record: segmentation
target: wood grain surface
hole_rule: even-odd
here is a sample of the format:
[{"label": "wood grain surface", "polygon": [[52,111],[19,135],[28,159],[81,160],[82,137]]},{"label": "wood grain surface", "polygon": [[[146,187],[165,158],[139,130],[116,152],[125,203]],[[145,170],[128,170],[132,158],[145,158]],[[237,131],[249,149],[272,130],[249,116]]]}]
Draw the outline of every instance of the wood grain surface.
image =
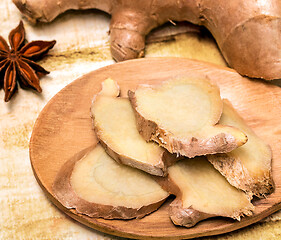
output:
[{"label": "wood grain surface", "polygon": [[[242,77],[233,70],[206,63],[180,58],[148,58],[150,59],[133,60],[108,66],[92,72],[78,79],[70,84],[53,97],[43,110],[36,121],[30,142],[30,158],[34,173],[41,187],[54,204],[74,219],[92,228],[118,236],[143,239],[151,238],[178,239],[220,234],[244,227],[258,221],[281,208],[281,181],[280,177],[281,163],[281,127],[280,123],[281,115],[281,89],[275,85],[256,80],[252,80]],[[224,218],[215,218],[204,221],[189,229],[174,226],[169,219],[167,210],[169,202],[165,203],[159,210],[139,220],[109,220],[90,218],[83,215],[76,214],[74,210],[65,209],[53,196],[52,185],[56,175],[62,165],[76,153],[92,145],[97,143],[91,124],[90,109],[92,98],[101,88],[101,82],[109,77],[117,81],[121,88],[121,95],[125,97],[128,89],[134,90],[139,83],[151,84],[158,83],[179,76],[206,76],[213,82],[217,83],[220,88],[222,98],[228,98],[246,121],[260,137],[271,146],[273,153],[273,176],[277,189],[268,198],[254,201],[255,209],[253,217],[245,217],[239,222]]]}]

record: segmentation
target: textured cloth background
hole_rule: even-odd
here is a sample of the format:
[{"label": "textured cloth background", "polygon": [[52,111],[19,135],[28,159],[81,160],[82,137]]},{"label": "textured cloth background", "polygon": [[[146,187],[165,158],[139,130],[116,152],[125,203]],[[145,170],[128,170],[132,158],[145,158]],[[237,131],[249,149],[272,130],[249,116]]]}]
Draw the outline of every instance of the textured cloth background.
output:
[{"label": "textured cloth background", "polygon": [[[62,88],[80,76],[101,67],[114,63],[110,55],[108,36],[109,16],[98,11],[87,11],[83,12],[69,12],[59,17],[52,23],[33,26],[24,20],[28,40],[51,40],[56,39],[57,43],[54,49],[50,51],[50,56],[39,63],[52,73],[41,79],[41,85],[44,93],[38,94],[33,91],[25,91],[21,89],[8,104],[3,102],[4,92],[0,90],[0,221],[0,239],[32,239],[36,240],[47,239],[77,239],[81,240],[108,239],[120,239],[85,227],[62,214],[45,196],[34,178],[29,159],[28,145],[34,123],[38,115],[47,102]],[[167,56],[187,57],[216,63],[222,65],[226,65],[213,40],[191,33],[177,36],[175,40],[169,42],[149,44],[146,50],[146,57]],[[281,239],[281,222],[279,221],[281,214],[277,213],[266,219],[266,222],[256,224],[242,230],[227,234],[203,239]],[[0,35],[7,39],[9,31],[16,26],[22,18],[19,12],[10,0],[0,0]]]}]

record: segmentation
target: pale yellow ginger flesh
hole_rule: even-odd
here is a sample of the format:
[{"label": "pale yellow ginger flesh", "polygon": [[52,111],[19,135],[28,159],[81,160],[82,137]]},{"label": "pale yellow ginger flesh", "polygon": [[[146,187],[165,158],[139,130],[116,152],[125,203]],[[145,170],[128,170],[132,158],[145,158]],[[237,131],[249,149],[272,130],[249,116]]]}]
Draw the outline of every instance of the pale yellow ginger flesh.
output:
[{"label": "pale yellow ginger flesh", "polygon": [[203,128],[217,122],[220,117],[221,113],[222,104],[219,93],[219,89],[205,80],[183,79],[185,80],[176,80],[167,82],[157,89],[149,88],[151,87],[144,88],[140,91],[135,92],[138,103],[138,108],[143,114],[147,118],[159,123],[164,128],[180,137],[184,137],[191,133],[197,134]]},{"label": "pale yellow ginger flesh", "polygon": [[247,140],[246,135],[238,129],[226,126],[216,125],[220,118],[222,111],[222,102],[219,90],[217,86],[213,84],[207,79],[185,78],[172,79],[159,86],[151,86],[145,85],[139,86],[135,92],[129,92],[129,97],[134,108],[137,114],[138,128],[140,132],[146,140],[151,140],[155,141],[172,153],[177,153],[189,157],[193,157],[198,155],[213,154],[219,152],[228,152],[244,144]]},{"label": "pale yellow ginger flesh", "polygon": [[127,208],[132,208],[136,209],[161,201],[167,197],[168,193],[163,190],[155,181],[151,176],[139,170],[123,165],[116,163],[104,150],[99,144],[97,147],[75,164],[70,181],[72,188],[81,199],[98,204],[114,206],[124,206]]},{"label": "pale yellow ginger flesh", "polygon": [[179,188],[180,192],[177,201],[179,197],[182,203],[182,208],[184,209],[193,208],[193,213],[202,214],[208,214],[216,216],[222,216],[234,218],[239,220],[242,215],[250,215],[253,208],[253,206],[247,196],[243,191],[237,189],[229,184],[225,178],[209,163],[205,157],[197,157],[193,159],[185,159],[168,168],[169,179]]},{"label": "pale yellow ginger flesh", "polygon": [[271,175],[271,163],[272,155],[270,147],[260,138],[252,130],[237,113],[230,103],[226,99],[224,102],[223,113],[219,122],[231,126],[237,127],[247,134],[248,140],[246,144],[228,153],[208,156],[208,158],[211,162],[228,180],[234,186],[248,192],[251,195],[261,196],[272,191],[273,189],[273,181]]},{"label": "pale yellow ginger flesh", "polygon": [[91,111],[93,119],[94,128],[98,138],[103,142],[110,155],[117,161],[127,165],[135,167],[152,174],[162,176],[165,174],[165,167],[163,161],[163,154],[165,150],[157,145],[156,143],[147,143],[138,132],[136,125],[136,121],[134,113],[130,103],[128,99],[118,97],[119,93],[119,87],[113,80],[108,79],[103,82],[103,86],[102,90],[95,98],[92,105]]}]

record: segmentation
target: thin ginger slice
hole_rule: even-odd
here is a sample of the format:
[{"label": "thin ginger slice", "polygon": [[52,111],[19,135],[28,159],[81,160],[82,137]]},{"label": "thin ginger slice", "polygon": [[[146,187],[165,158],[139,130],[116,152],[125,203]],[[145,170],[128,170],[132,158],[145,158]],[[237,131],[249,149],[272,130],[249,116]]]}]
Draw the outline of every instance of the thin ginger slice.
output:
[{"label": "thin ginger slice", "polygon": [[210,154],[228,152],[244,144],[247,140],[247,136],[242,132],[235,128],[217,124],[221,115],[223,106],[218,87],[206,79],[185,78],[171,79],[161,85],[156,86],[140,85],[135,92],[129,91],[128,95],[136,114],[137,124],[140,134],[148,141],[153,140],[170,152],[189,157]]},{"label": "thin ginger slice", "polygon": [[176,196],[176,199],[171,203],[169,211],[170,217],[174,224],[187,227],[191,227],[200,221],[211,217],[220,216],[229,217],[235,219],[240,220],[241,216],[247,215],[251,215],[254,208],[246,194],[242,191],[237,189],[228,183],[228,181],[212,166],[205,157],[195,157],[197,158],[190,159],[186,158],[176,163],[172,166],[168,168],[168,177],[164,178],[158,178],[158,182],[163,188]]},{"label": "thin ginger slice", "polygon": [[260,197],[270,193],[274,190],[274,185],[271,173],[271,165],[272,153],[270,147],[260,138],[252,130],[243,120],[232,106],[230,102],[224,99],[223,113],[219,122],[221,124],[237,127],[247,134],[248,140],[246,144],[228,153],[212,155],[208,155],[208,160],[213,164],[215,168],[223,174],[229,182],[231,184],[236,187],[245,191],[251,197],[254,195]]},{"label": "thin ginger slice", "polygon": [[67,208],[74,208],[78,213],[87,215],[91,217],[101,217],[107,219],[124,219],[139,218],[157,209],[165,200],[169,194],[161,188],[153,178],[148,174],[142,171],[123,165],[116,163],[105,151],[99,144],[93,149],[88,149],[76,155],[63,165],[57,176],[53,186],[54,192],[58,200]]},{"label": "thin ginger slice", "polygon": [[137,129],[135,116],[128,98],[119,98],[119,88],[116,82],[111,79],[107,79],[103,83],[101,92],[93,98],[94,99],[91,110],[94,128],[97,136],[103,146],[111,157],[115,159],[117,162],[140,169],[153,175],[162,176],[166,175],[167,166],[177,159],[155,143],[147,143],[139,133]]}]

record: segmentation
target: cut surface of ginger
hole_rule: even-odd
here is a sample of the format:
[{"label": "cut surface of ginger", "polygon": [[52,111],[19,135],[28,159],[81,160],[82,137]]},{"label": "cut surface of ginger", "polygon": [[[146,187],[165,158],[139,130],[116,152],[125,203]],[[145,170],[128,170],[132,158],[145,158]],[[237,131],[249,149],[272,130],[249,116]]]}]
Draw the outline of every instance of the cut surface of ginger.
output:
[{"label": "cut surface of ginger", "polygon": [[248,135],[248,140],[246,144],[228,153],[212,155],[208,156],[208,160],[223,174],[232,185],[247,192],[250,196],[253,195],[260,197],[273,191],[273,182],[271,174],[271,163],[272,155],[270,147],[260,138],[252,130],[244,121],[228,101],[224,99],[223,113],[219,123],[239,128]]},{"label": "cut surface of ginger", "polygon": [[[136,91],[136,97],[138,101],[138,108],[144,113],[147,118],[157,121],[164,128],[178,136],[183,137],[190,133],[195,133],[195,134],[205,126],[210,125],[215,122],[216,123],[220,117],[221,111],[221,101],[220,101],[218,88],[209,84],[204,88],[204,84],[200,85],[194,84],[184,81],[178,81],[174,82],[168,82],[163,87],[158,89],[155,91],[151,88],[145,88],[140,91]],[[213,111],[212,101],[216,104]]]},{"label": "cut surface of ginger", "polygon": [[141,217],[157,209],[162,204],[169,194],[161,188],[157,182],[148,174],[142,171],[123,165],[119,164],[110,157],[100,145],[98,145],[93,149],[79,159],[66,163],[60,171],[53,186],[55,193],[59,200],[65,207],[74,208],[80,213],[88,215],[92,217],[101,217],[109,219],[117,218],[128,219],[136,217]]},{"label": "cut surface of ginger", "polygon": [[142,170],[154,175],[162,176],[166,174],[166,162],[173,158],[166,150],[162,148],[155,143],[149,142],[151,143],[146,142],[139,133],[137,129],[135,116],[129,100],[126,98],[122,98],[118,97],[119,93],[119,87],[113,80],[109,79],[104,81],[102,90],[95,98],[92,105],[91,111],[93,119],[94,128],[98,138],[105,147],[108,153],[117,161],[122,163]]},{"label": "cut surface of ginger", "polygon": [[222,102],[218,87],[214,85],[207,79],[197,79],[184,77],[184,78],[173,79],[158,86],[153,86],[143,85],[139,86],[135,92],[129,91],[129,98],[135,110],[137,118],[138,130],[147,141],[151,140],[155,141],[172,153],[177,153],[189,157],[193,157],[199,155],[211,154],[219,152],[228,152],[244,144],[247,140],[245,134],[235,128],[215,124],[219,121],[222,111]]},{"label": "cut surface of ginger", "polygon": [[253,206],[247,196],[243,191],[237,189],[229,184],[225,178],[211,165],[205,157],[197,157],[192,159],[185,159],[178,162],[168,169],[168,177],[170,182],[172,183],[170,191],[174,193],[177,197],[171,205],[170,214],[171,219],[176,224],[191,227],[199,221],[214,216],[221,216],[233,218],[239,220],[242,215],[251,215],[251,211],[253,210]]},{"label": "cut surface of ginger", "polygon": [[156,202],[167,197],[167,193],[147,174],[139,170],[116,163],[104,150],[101,146],[98,146],[84,158],[76,164],[71,177],[71,184],[74,190],[78,195],[80,197],[90,202],[93,202],[101,204],[116,206],[124,206],[132,208],[139,208],[143,206],[148,205],[152,202]]}]

